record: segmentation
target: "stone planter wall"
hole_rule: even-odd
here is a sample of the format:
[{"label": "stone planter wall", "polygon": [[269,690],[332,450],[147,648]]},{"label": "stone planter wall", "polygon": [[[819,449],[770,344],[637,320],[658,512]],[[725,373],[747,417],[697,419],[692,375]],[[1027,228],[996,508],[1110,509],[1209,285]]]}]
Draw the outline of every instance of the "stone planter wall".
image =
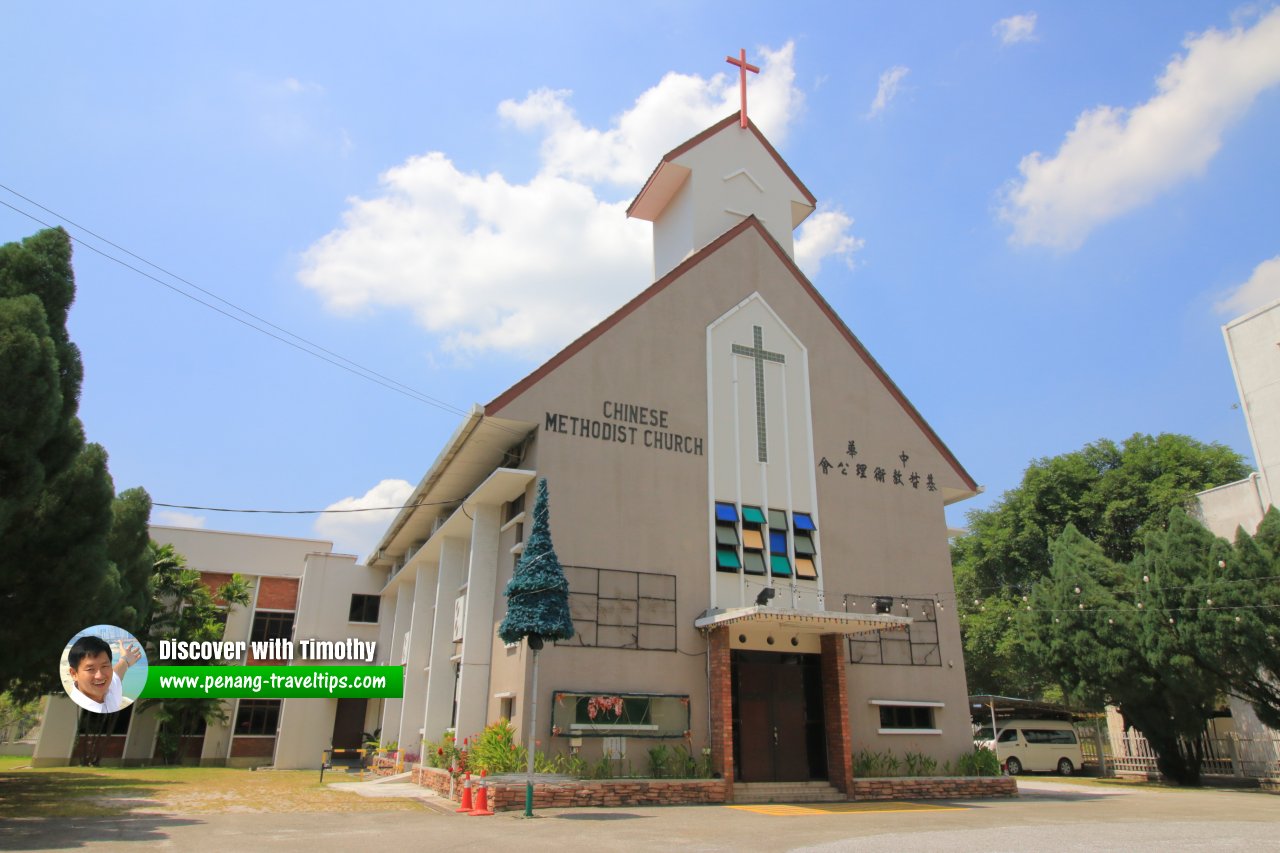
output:
[{"label": "stone planter wall", "polygon": [[851,800],[946,799],[965,799],[979,797],[1016,797],[1018,793],[1015,778],[1006,776],[993,777],[908,777],[854,778]]},{"label": "stone planter wall", "polygon": [[[534,808],[547,808],[714,804],[730,802],[728,786],[721,779],[669,780],[640,779],[580,780],[534,784]],[[851,800],[958,799],[1017,796],[1016,779],[1003,777],[922,777],[854,778]],[[490,805],[495,811],[524,809],[525,783],[505,779],[489,783]],[[415,766],[412,780],[447,798],[450,794],[450,778],[446,770]],[[459,783],[452,799],[461,800],[462,788]]]}]

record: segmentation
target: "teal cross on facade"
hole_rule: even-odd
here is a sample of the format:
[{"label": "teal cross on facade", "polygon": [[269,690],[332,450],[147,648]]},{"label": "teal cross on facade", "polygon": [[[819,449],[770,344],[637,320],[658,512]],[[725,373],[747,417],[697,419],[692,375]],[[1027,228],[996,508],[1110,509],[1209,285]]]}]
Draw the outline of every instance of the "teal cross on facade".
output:
[{"label": "teal cross on facade", "polygon": [[761,326],[753,326],[753,347],[748,347],[736,344],[732,345],[733,354],[749,357],[754,360],[758,450],[758,461],[767,463],[767,433],[765,403],[764,362],[785,363],[785,357],[781,354],[763,350],[762,331]]}]

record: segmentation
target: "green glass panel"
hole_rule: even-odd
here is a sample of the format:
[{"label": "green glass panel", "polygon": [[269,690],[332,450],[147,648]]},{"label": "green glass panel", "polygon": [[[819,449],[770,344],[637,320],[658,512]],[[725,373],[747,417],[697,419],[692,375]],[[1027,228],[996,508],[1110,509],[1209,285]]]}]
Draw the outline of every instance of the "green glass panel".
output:
[{"label": "green glass panel", "polygon": [[776,576],[785,576],[789,577],[791,574],[791,566],[787,557],[783,555],[771,555],[771,561],[772,573]]},{"label": "green glass panel", "polygon": [[765,518],[760,508],[749,506],[743,506],[742,511],[743,520],[749,523],[764,525]]},{"label": "green glass panel", "polygon": [[717,564],[718,568],[736,570],[741,567],[736,549],[730,548],[717,548]]},{"label": "green glass panel", "polygon": [[794,536],[794,544],[796,555],[812,556],[816,553],[814,545],[811,535],[797,532]]},{"label": "green glass panel", "polygon": [[782,530],[787,530],[788,528],[786,513],[783,510],[769,509],[769,525],[771,529]]},{"label": "green glass panel", "polygon": [[765,575],[765,564],[763,555],[759,552],[747,551],[744,556],[746,574]]},{"label": "green glass panel", "polygon": [[730,525],[717,525],[716,530],[716,540],[719,545],[736,546],[738,543],[738,538],[736,528]]}]

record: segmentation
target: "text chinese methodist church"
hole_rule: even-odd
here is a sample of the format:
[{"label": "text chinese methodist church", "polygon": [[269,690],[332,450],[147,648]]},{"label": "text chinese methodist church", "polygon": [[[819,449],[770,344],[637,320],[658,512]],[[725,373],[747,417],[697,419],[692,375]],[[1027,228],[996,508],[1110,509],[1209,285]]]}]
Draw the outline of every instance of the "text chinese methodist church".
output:
[{"label": "text chinese methodist church", "polygon": [[[715,768],[734,784],[819,779],[848,794],[854,753],[863,749],[932,756],[940,766],[973,748],[943,506],[976,495],[979,487],[795,264],[792,231],[813,211],[816,199],[745,114],[728,117],[665,155],[627,211],[653,224],[656,282],[510,389],[467,415],[369,558],[369,565],[392,573],[382,595],[380,648],[407,667],[405,697],[383,706],[382,736],[407,746],[456,728],[459,741],[504,716],[546,752],[577,750],[591,762],[607,749],[644,771],[649,749],[663,743],[710,747]],[[531,654],[524,643],[504,646],[495,633],[507,607],[502,592],[513,573],[531,518],[537,477],[548,481],[554,545],[568,577],[576,636],[541,652],[536,732],[530,732]]]}]

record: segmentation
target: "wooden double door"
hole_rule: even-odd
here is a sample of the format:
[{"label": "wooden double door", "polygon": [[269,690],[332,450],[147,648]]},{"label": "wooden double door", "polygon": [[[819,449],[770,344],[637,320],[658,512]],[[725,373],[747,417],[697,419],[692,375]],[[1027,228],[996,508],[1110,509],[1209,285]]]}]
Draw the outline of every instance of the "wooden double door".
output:
[{"label": "wooden double door", "polygon": [[827,778],[826,749],[822,694],[821,655],[789,654],[752,651],[732,651],[732,667],[734,752],[737,781],[746,782],[804,781]]}]

